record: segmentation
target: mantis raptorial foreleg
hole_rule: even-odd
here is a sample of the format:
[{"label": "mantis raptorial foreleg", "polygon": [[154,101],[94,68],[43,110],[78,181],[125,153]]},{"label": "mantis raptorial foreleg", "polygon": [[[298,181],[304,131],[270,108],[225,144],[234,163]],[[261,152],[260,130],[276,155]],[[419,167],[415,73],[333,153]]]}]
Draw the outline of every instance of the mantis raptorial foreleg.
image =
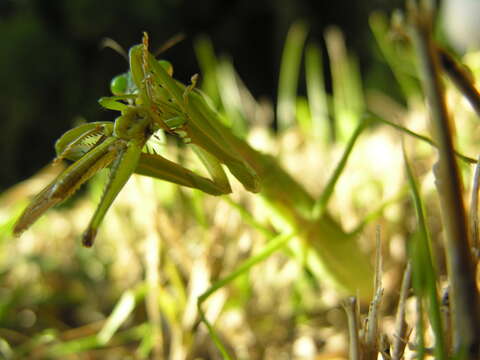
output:
[{"label": "mantis raptorial foreleg", "polygon": [[130,141],[127,143],[121,141],[115,142],[119,149],[118,154],[112,164],[109,180],[105,189],[101,200],[86,230],[83,235],[82,240],[83,244],[88,247],[92,246],[94,240],[99,227],[107,211],[120,191],[123,187],[134,171],[136,169],[144,142],[140,140],[141,141]]},{"label": "mantis raptorial foreleg", "polygon": [[65,159],[75,161],[85,154],[94,147],[98,141],[101,141],[101,137],[109,137],[113,132],[113,123],[107,122],[96,122],[92,123],[87,123],[76,127],[66,132],[55,144],[55,148],[57,156],[54,161],[58,161]]},{"label": "mantis raptorial foreleg", "polygon": [[[142,153],[142,149],[148,138],[145,133],[149,125],[148,120],[139,121],[137,112],[125,110],[126,114],[121,117],[114,123],[99,122],[80,125],[64,134],[55,144],[58,159],[65,159],[76,161],[62,172],[55,180],[36,196],[17,221],[14,230],[14,235],[19,235],[25,230],[47,210],[61,202],[73,194],[80,186],[101,169],[110,166],[110,177],[103,196],[91,221],[83,237],[84,245],[91,246],[99,226],[112,202],[133,172],[143,175],[165,180],[181,185],[198,189],[213,195],[227,194],[231,191],[227,181],[220,176],[218,168],[214,171],[209,170],[218,181],[216,182],[198,175],[193,172],[158,155]],[[210,163],[214,164],[214,159],[209,159]]]},{"label": "mantis raptorial foreleg", "polygon": [[[155,83],[160,85],[160,90],[169,92],[167,101],[173,102],[176,106],[187,117],[187,125],[181,130],[186,134],[180,133],[180,136],[188,138],[191,143],[200,147],[209,153],[219,161],[227,166],[234,176],[244,185],[247,190],[255,192],[259,192],[259,179],[255,172],[237,153],[234,148],[217,128],[204,119],[201,113],[192,102],[195,98],[195,92],[192,87],[186,87],[174,80],[156,60],[149,52],[146,56],[148,66],[144,66],[151,74],[147,75],[132,71],[133,78],[154,76]],[[145,57],[144,46],[138,45],[131,48],[130,53],[131,64],[137,63],[141,65]],[[156,88],[150,90],[153,94]]]},{"label": "mantis raptorial foreleg", "polygon": [[231,193],[231,188],[227,176],[220,163],[216,158],[202,148],[196,145],[191,145],[193,150],[204,165],[212,178],[217,185],[222,188],[224,193]]},{"label": "mantis raptorial foreleg", "polygon": [[[213,181],[207,178],[201,176],[188,169],[169,160],[158,154],[153,154],[142,152],[134,173],[171,182],[180,185],[200,190],[213,195],[222,195],[231,192],[230,187],[225,185],[221,180]],[[82,157],[85,153],[93,147],[94,143],[83,143],[94,133],[100,139],[100,135],[109,136],[113,133],[113,123],[102,122],[83,124],[70,130],[66,133],[57,141],[55,146],[58,158],[76,161]],[[98,129],[105,129],[105,133],[101,134]]]},{"label": "mantis raptorial foreleg", "polygon": [[19,235],[25,230],[47,210],[69,197],[86,181],[97,172],[111,163],[116,155],[114,151],[110,151],[110,147],[116,139],[109,138],[107,139],[64,170],[58,177],[36,196],[22,214],[15,224],[13,231],[15,235]]},{"label": "mantis raptorial foreleg", "polygon": [[[65,133],[56,143],[57,160],[66,159],[74,162],[37,196],[25,210],[15,225],[14,233],[18,235],[27,228],[48,209],[69,197],[82,184],[102,168],[109,167],[110,173],[104,193],[83,237],[83,243],[87,246],[91,246],[99,227],[109,208],[131,174],[136,173],[165,180],[185,186],[198,189],[210,194],[219,195],[231,192],[230,184],[221,164],[226,165],[234,176],[249,190],[258,191],[259,181],[255,172],[236,152],[225,136],[203,116],[201,110],[197,109],[198,95],[195,90],[196,77],[192,77],[192,85],[184,86],[172,78],[173,70],[168,62],[156,60],[148,51],[148,38],[145,34],[142,44],[132,48],[129,54],[130,72],[116,77],[111,83],[111,89],[114,96],[101,98],[99,102],[105,108],[122,113],[113,123],[99,122],[81,125]],[[209,173],[212,179],[205,178],[157,154],[144,153],[144,147],[154,133],[161,130],[179,136],[185,143],[190,145]]]},{"label": "mantis raptorial foreleg", "polygon": [[231,192],[230,187],[228,189],[209,179],[201,176],[188,169],[158,155],[155,155],[142,153],[137,167],[135,173],[171,182],[180,185],[200,190],[211,195],[223,195]]}]

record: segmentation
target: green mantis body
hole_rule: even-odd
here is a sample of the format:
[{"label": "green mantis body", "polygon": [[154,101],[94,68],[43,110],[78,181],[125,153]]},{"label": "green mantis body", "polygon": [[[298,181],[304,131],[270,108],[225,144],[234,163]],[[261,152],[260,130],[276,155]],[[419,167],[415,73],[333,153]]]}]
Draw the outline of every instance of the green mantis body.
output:
[{"label": "green mantis body", "polygon": [[[131,48],[129,56],[130,64],[130,72],[113,80],[112,91],[115,96],[100,99],[100,104],[108,109],[120,111],[121,115],[113,122],[100,122],[81,125],[65,133],[56,143],[57,159],[67,159],[74,162],[61,173],[56,179],[37,195],[18,220],[14,228],[14,234],[19,235],[25,230],[48,209],[69,197],[85,182],[100,170],[106,167],[110,167],[110,176],[101,200],[83,236],[83,244],[88,247],[92,245],[98,229],[111,204],[129,178],[134,172],[168,181],[192,188],[196,188],[213,195],[227,194],[232,191],[220,163],[225,164],[238,179],[251,191],[258,191],[258,180],[255,173],[246,162],[234,154],[228,152],[228,145],[215,128],[195,121],[188,113],[193,111],[188,104],[193,91],[194,83],[188,88],[171,79],[171,69],[163,62],[158,62],[148,51],[148,39],[145,34],[144,43]],[[142,150],[156,131],[163,131],[179,136],[184,142],[193,146],[195,152],[205,165],[213,180],[201,176],[157,154],[150,154]]]}]

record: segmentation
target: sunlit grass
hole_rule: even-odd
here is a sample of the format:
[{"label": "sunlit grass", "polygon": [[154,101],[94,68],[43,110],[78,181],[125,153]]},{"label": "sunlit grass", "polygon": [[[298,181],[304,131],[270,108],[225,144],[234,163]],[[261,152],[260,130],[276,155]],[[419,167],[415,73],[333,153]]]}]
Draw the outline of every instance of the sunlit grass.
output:
[{"label": "sunlit grass", "polygon": [[[339,305],[344,298],[360,294],[333,281],[321,258],[314,256],[322,244],[302,241],[302,234],[326,231],[323,227],[295,228],[261,196],[249,194],[232,178],[233,195],[217,197],[135,175],[123,189],[107,217],[93,249],[83,249],[79,238],[98,202],[106,174],[98,175],[75,200],[50,211],[19,239],[10,237],[13,221],[30,196],[36,193],[53,177],[51,167],[4,193],[0,200],[0,355],[7,359],[216,359],[222,356],[240,359],[314,358],[348,359],[347,319]],[[418,134],[429,135],[427,110],[422,102],[410,49],[395,46],[384,38],[385,20],[376,14],[370,22],[382,53],[403,93],[404,99],[392,99],[371,89],[363,89],[357,63],[347,50],[339,29],[330,29],[326,35],[328,54],[321,54],[313,44],[306,47],[307,98],[298,97],[296,87],[284,79],[277,106],[278,132],[271,130],[272,105],[255,101],[227,58],[217,59],[209,42],[203,38],[196,48],[205,78],[203,90],[210,95],[222,118],[232,125],[236,134],[246,137],[255,148],[270,154],[312,195],[316,205],[309,215],[315,220],[321,213],[338,221],[346,233],[354,231],[359,248],[370,255],[373,268],[378,225],[381,231],[383,262],[383,297],[377,294],[379,330],[380,351],[399,340],[390,330],[407,257],[407,243],[417,244],[412,251],[414,289],[424,307],[407,306],[407,329],[406,352],[421,354],[432,342],[424,335],[431,326],[438,340],[440,331],[435,291],[440,284],[434,273],[445,276],[438,208],[431,172],[436,150]],[[447,98],[455,120],[459,152],[475,159],[478,145],[477,121],[471,108],[448,82]],[[171,158],[194,167],[198,165],[172,142],[165,145]],[[322,72],[315,68],[328,59],[332,68],[333,94],[326,93]],[[359,272],[349,261],[337,260],[338,278]],[[367,302],[375,293],[358,299],[363,306],[349,310],[352,317],[367,313]],[[461,167],[467,195],[470,191],[471,164]],[[476,74],[479,68],[478,54],[470,54],[464,59]],[[294,47],[289,57],[296,67],[303,50]],[[306,29],[297,24],[290,36],[304,38]],[[437,341],[437,358],[445,354],[448,345]],[[407,177],[414,195],[416,212],[407,195]],[[408,154],[408,175],[402,153],[403,141]],[[338,259],[358,258],[359,254],[338,254]],[[337,141],[319,131],[330,131],[333,125]],[[415,277],[419,270],[428,270],[424,278]],[[430,316],[431,324],[423,320],[423,311]],[[408,59],[404,69],[397,60]],[[429,287],[420,294],[422,281]],[[327,249],[343,249],[340,243]],[[284,188],[285,197],[292,189]]]}]

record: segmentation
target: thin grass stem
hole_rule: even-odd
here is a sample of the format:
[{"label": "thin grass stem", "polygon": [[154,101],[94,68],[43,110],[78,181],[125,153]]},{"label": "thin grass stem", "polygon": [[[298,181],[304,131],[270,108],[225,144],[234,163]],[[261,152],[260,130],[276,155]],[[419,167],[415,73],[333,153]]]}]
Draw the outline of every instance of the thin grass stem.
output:
[{"label": "thin grass stem", "polygon": [[368,121],[362,119],[354,131],[349,140],[342,156],[327,184],[324,190],[319,198],[316,203],[313,209],[313,217],[316,218],[323,216],[324,212],[333,193],[336,185],[342,173],[346,166],[349,157],[357,140],[361,134],[367,127]]},{"label": "thin grass stem", "polygon": [[[418,139],[425,142],[435,148],[438,148],[438,145],[430,138],[424,135],[419,134],[403,126],[390,121],[381,117],[376,116],[372,114],[369,114],[368,117],[370,120],[381,122],[398,130],[408,135]],[[476,164],[477,160],[473,158],[460,153],[456,150],[454,150],[455,155],[460,159],[465,162],[471,164]]]},{"label": "thin grass stem", "polygon": [[[403,150],[405,167],[412,194],[413,201],[415,206],[418,224],[418,231],[413,244],[410,249],[410,254],[413,267],[413,274],[415,290],[419,302],[427,301],[429,305],[427,309],[432,329],[435,336],[435,355],[437,360],[442,360],[447,358],[447,354],[445,348],[444,336],[440,310],[440,303],[438,299],[437,286],[436,282],[437,276],[433,263],[431,252],[431,242],[426,223],[423,205],[418,187],[404,149]],[[417,315],[422,317],[422,314]]]}]

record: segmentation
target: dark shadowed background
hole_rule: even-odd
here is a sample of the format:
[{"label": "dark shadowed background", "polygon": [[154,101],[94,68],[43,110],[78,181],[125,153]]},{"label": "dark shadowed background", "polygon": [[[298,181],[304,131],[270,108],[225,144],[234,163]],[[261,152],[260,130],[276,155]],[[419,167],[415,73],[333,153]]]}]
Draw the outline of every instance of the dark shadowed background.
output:
[{"label": "dark shadowed background", "polygon": [[101,109],[97,102],[98,98],[108,94],[109,81],[113,76],[126,70],[127,64],[123,58],[109,49],[100,49],[100,43],[104,37],[112,38],[127,49],[141,40],[142,31],[147,30],[150,35],[152,49],[158,48],[171,37],[182,32],[187,38],[164,54],[174,65],[176,77],[186,82],[199,69],[192,46],[197,35],[206,34],[211,38],[217,53],[230,55],[238,72],[255,97],[265,96],[275,101],[279,65],[283,44],[289,27],[296,19],[303,19],[309,24],[309,39],[322,44],[323,31],[330,25],[338,25],[344,33],[349,47],[360,59],[363,72],[367,78],[372,61],[368,16],[374,9],[390,11],[402,1],[370,0],[359,1],[269,0],[244,1],[206,0],[197,1],[175,0],[142,0],[130,1],[108,0],[0,0],[0,130],[0,190],[30,176],[43,167],[54,157],[54,141],[73,124],[76,118],[82,117],[90,121],[112,121],[112,114]]}]

